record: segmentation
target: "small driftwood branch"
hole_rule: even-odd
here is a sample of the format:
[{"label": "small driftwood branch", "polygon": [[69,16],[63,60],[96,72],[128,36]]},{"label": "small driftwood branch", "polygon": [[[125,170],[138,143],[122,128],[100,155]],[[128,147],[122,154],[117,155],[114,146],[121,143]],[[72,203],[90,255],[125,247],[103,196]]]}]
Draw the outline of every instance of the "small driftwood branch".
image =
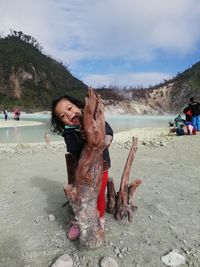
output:
[{"label": "small driftwood branch", "polygon": [[142,181],[139,179],[134,180],[129,186],[129,178],[132,165],[137,149],[138,142],[138,138],[133,138],[132,146],[131,148],[127,159],[121,179],[120,189],[118,193],[116,194],[113,181],[112,179],[109,179],[107,189],[107,195],[108,201],[107,206],[107,210],[109,213],[113,213],[115,217],[117,220],[121,220],[125,217],[128,217],[128,220],[131,221],[133,212],[133,211],[138,208],[133,204],[135,189],[140,185]]}]

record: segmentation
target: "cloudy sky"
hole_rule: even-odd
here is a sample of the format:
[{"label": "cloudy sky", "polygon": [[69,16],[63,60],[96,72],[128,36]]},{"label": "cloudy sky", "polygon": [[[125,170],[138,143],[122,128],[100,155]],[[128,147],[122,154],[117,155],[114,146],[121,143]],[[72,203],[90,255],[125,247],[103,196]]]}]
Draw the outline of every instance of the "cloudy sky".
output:
[{"label": "cloudy sky", "polygon": [[6,34],[12,29],[31,35],[36,38],[43,47],[43,52],[62,62],[69,67],[72,74],[86,83],[94,87],[106,85],[127,86],[146,86],[155,84],[174,76],[179,72],[181,72],[200,60],[200,0],[194,0],[33,0],[0,0],[0,31]]}]

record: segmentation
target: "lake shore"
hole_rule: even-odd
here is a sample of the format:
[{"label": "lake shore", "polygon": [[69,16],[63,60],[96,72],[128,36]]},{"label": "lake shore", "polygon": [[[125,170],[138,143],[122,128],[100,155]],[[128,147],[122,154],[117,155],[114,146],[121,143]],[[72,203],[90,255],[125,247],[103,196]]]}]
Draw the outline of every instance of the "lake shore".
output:
[{"label": "lake shore", "polygon": [[13,127],[17,127],[34,126],[44,124],[41,122],[33,121],[29,121],[21,120],[17,121],[13,119],[13,120],[10,119],[6,121],[2,119],[0,119],[0,128]]},{"label": "lake shore", "polygon": [[[172,136],[174,136],[169,134],[169,128],[151,128],[147,127],[149,128],[134,128],[130,130],[126,131],[121,131],[115,134],[114,137],[114,143],[119,144],[123,143],[130,144],[132,136],[135,136],[139,138],[140,142],[144,143],[143,144],[155,146],[160,144],[161,146],[166,144],[172,137]],[[43,124],[42,122],[35,121],[21,120],[17,121],[13,120],[8,120],[6,121],[2,119],[0,119],[0,128],[13,127],[24,127],[35,126]],[[49,135],[49,141],[51,141],[51,135]]]},{"label": "lake shore", "polygon": [[[137,190],[135,202],[138,208],[131,223],[126,220],[118,222],[110,215],[106,213],[106,240],[104,246],[94,251],[86,251],[79,247],[77,242],[70,242],[66,237],[66,233],[69,228],[69,221],[72,215],[68,206],[62,207],[66,200],[63,191],[63,187],[67,180],[66,168],[64,156],[66,150],[64,142],[52,142],[48,145],[44,143],[22,144],[0,144],[0,165],[1,175],[0,198],[1,207],[0,212],[0,267],[11,266],[29,266],[33,267],[44,266],[50,266],[59,255],[66,253],[72,257],[75,266],[83,266],[96,267],[103,256],[109,256],[115,259],[119,266],[138,267],[163,267],[161,257],[174,249],[186,258],[186,263],[180,266],[200,266],[200,226],[199,222],[200,182],[200,170],[199,165],[200,151],[198,145],[200,141],[199,133],[195,136],[183,136],[179,137],[166,135],[158,130],[153,129],[149,131],[142,129],[129,131],[116,134],[110,149],[110,153],[112,161],[112,166],[109,173],[114,179],[117,190],[119,187],[120,179],[129,150],[132,135],[140,137],[139,147],[133,165],[130,180],[140,177],[144,183]],[[54,221],[49,220],[50,213],[56,217]],[[158,144],[154,145],[155,140],[159,140]]]}]

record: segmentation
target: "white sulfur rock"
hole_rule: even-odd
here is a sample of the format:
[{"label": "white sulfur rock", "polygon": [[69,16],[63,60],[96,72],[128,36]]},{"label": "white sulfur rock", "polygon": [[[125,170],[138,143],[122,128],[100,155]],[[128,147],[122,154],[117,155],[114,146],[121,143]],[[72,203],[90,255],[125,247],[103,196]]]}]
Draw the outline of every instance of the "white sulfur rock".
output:
[{"label": "white sulfur rock", "polygon": [[185,264],[185,257],[181,255],[174,251],[172,251],[166,255],[162,257],[161,258],[162,261],[165,265],[170,266],[174,266],[172,267],[178,266],[182,264]]},{"label": "white sulfur rock", "polygon": [[116,261],[114,261],[116,260],[110,257],[106,257],[104,258],[100,261],[100,267],[118,267],[118,265]]},{"label": "white sulfur rock", "polygon": [[73,267],[73,261],[71,257],[67,254],[63,254],[65,255],[60,256],[56,261],[51,267]]}]

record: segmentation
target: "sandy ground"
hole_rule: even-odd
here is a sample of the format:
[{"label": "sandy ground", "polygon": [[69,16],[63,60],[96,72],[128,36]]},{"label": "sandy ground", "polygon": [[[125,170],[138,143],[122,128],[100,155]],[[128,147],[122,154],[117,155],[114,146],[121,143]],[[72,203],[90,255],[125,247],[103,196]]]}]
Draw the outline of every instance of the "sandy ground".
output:
[{"label": "sandy ground", "polygon": [[[66,200],[63,191],[63,186],[67,180],[64,156],[65,152],[64,142],[51,143],[48,147],[43,144],[36,144],[0,145],[0,267],[40,267],[50,266],[57,257],[67,252],[72,258],[75,266],[82,266],[97,267],[101,258],[105,256],[109,256],[115,259],[119,266],[138,267],[163,267],[161,257],[173,249],[177,250],[180,254],[186,257],[186,263],[181,266],[200,266],[200,145],[200,135],[194,136],[173,137],[167,135],[162,131],[158,129],[140,130],[135,130],[115,135],[115,139],[110,148],[112,163],[110,174],[114,179],[117,187],[119,186],[121,175],[129,150],[131,138],[133,134],[141,137],[139,146],[133,166],[130,180],[140,177],[144,182],[138,189],[136,196],[136,204],[138,208],[131,224],[125,220],[119,223],[110,215],[106,213],[106,239],[104,247],[91,251],[87,251],[79,247],[78,242],[70,242],[66,237],[71,215],[69,206],[61,207]],[[49,214],[55,215],[55,221],[49,221]]]},{"label": "sandy ground", "polygon": [[10,120],[10,119],[6,121],[2,119],[0,119],[0,128],[11,127],[18,127],[29,126],[33,126],[42,124],[44,123],[32,121],[19,120],[19,121],[14,120]]}]

